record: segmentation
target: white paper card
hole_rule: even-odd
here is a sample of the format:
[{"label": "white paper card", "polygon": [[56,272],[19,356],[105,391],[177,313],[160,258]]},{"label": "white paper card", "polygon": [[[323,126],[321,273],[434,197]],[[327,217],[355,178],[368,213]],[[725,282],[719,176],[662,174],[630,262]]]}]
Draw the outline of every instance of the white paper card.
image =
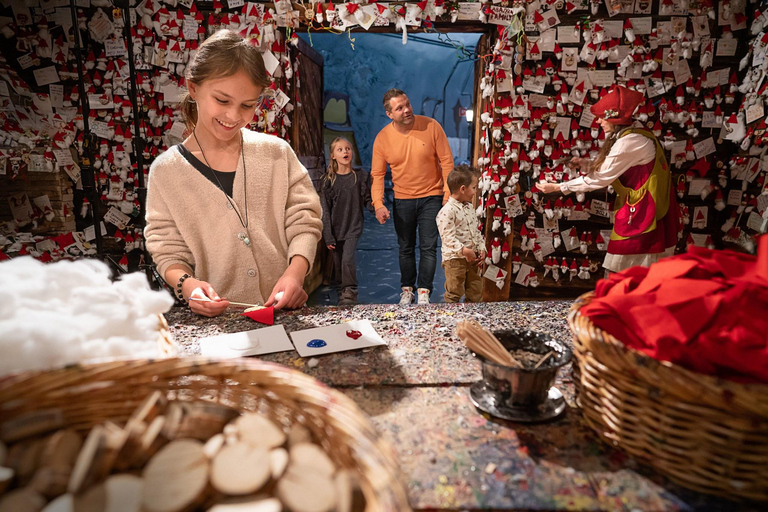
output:
[{"label": "white paper card", "polygon": [[697,159],[701,159],[711,154],[716,152],[716,149],[714,141],[712,137],[708,138],[695,144],[694,145],[695,154]]},{"label": "white paper card", "polygon": [[52,83],[56,83],[60,81],[60,79],[55,66],[49,66],[44,68],[36,69],[33,72],[36,82],[38,86],[42,86],[47,85]]},{"label": "white paper card", "polygon": [[274,75],[275,71],[279,65],[278,59],[274,56],[270,50],[266,50],[262,55],[265,66],[267,71],[270,75]]},{"label": "white paper card", "polygon": [[272,353],[290,351],[294,348],[283,326],[275,325],[258,329],[237,333],[225,334],[204,338],[199,340],[202,356],[229,358],[268,354]]},{"label": "white paper card", "polygon": [[561,44],[566,43],[580,43],[580,31],[576,30],[574,26],[561,26],[563,25],[557,27],[557,42]]},{"label": "white paper card", "polygon": [[738,39],[724,39],[720,38],[717,42],[716,56],[735,56],[738,44]]},{"label": "white paper card", "polygon": [[310,357],[343,351],[368,348],[387,344],[374,329],[370,321],[366,320],[356,320],[346,323],[294,332],[290,334],[297,351],[301,357]]}]

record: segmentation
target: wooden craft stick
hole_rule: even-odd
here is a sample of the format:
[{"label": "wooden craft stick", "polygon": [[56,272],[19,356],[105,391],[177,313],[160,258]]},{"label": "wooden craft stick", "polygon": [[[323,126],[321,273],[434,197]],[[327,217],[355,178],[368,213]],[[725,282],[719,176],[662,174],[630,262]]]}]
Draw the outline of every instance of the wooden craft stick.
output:
[{"label": "wooden craft stick", "polygon": [[457,333],[468,348],[492,361],[505,366],[511,366],[517,368],[523,368],[524,366],[512,356],[509,352],[491,332],[485,329],[478,323],[473,320],[467,320],[460,322],[457,326]]},{"label": "wooden craft stick", "polygon": [[[232,301],[229,301],[230,305],[234,305],[239,306],[250,308],[264,309],[264,306],[263,306],[256,304],[241,303]],[[190,297],[189,300],[192,300],[206,302],[213,302],[209,299],[200,298],[194,297]]]},{"label": "wooden craft stick", "polygon": [[538,361],[534,367],[534,369],[536,369],[544,363],[548,358],[554,354],[554,351],[550,351]]}]

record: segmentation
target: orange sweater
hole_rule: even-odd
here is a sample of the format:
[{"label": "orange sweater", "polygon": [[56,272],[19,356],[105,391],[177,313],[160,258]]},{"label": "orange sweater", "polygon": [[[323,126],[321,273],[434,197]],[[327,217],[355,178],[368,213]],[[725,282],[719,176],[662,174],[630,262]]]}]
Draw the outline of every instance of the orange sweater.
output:
[{"label": "orange sweater", "polygon": [[405,135],[399,133],[391,123],[382,129],[374,141],[371,174],[372,184],[371,189],[373,205],[377,209],[384,206],[384,181],[387,163],[391,168],[395,199],[411,199],[443,194],[446,201],[450,194],[446,184],[447,176],[453,168],[453,158],[447,138],[440,124],[432,118],[416,115],[412,129]]}]

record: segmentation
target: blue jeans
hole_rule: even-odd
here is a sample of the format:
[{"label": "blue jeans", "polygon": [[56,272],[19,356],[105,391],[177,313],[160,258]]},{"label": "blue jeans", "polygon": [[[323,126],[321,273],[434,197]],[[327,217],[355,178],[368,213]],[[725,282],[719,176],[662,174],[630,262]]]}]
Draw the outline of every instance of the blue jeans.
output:
[{"label": "blue jeans", "polygon": [[415,254],[417,229],[418,228],[420,257],[418,273],[418,288],[427,288],[431,294],[437,261],[436,256],[437,243],[439,236],[436,221],[437,215],[442,207],[443,195],[411,199],[395,199],[393,207],[393,217],[399,245],[399,262],[401,274],[401,286],[415,287],[417,279],[416,262]]}]

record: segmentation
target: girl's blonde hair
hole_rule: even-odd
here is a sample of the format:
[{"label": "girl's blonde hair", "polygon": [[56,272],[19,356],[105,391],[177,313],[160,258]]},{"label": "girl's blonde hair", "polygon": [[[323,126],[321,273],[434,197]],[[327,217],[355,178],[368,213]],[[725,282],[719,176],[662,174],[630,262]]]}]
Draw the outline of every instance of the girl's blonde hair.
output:
[{"label": "girl's blonde hair", "polygon": [[623,131],[631,127],[631,125],[615,125],[615,130],[611,134],[606,136],[603,146],[600,149],[595,159],[591,165],[591,169],[595,170],[599,170],[617,140]]},{"label": "girl's blonde hair", "polygon": [[[343,137],[337,137],[330,143],[330,164],[327,171],[325,178],[332,186],[335,182],[338,171],[338,163],[333,157],[333,153],[336,147],[339,143],[343,141],[347,142],[351,146],[352,146],[351,142],[347,138]],[[354,178],[356,184],[356,173]]]},{"label": "girl's blonde hair", "polygon": [[[186,81],[198,85],[209,79],[225,78],[233,75],[240,71],[244,71],[256,86],[263,89],[268,87],[271,83],[267,75],[262,56],[258,49],[236,33],[227,29],[223,29],[216,32],[201,44],[192,60],[186,68],[185,77]],[[197,107],[187,91],[182,97],[179,107],[188,130],[193,130],[197,122]]]}]

